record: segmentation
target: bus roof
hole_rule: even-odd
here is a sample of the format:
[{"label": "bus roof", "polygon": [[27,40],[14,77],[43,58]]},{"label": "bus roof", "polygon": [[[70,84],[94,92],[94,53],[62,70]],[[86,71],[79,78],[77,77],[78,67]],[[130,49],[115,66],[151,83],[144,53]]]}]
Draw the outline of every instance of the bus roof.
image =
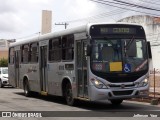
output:
[{"label": "bus roof", "polygon": [[49,39],[54,38],[61,36],[62,36],[75,33],[79,33],[84,32],[88,30],[90,26],[95,25],[104,25],[104,24],[108,25],[106,24],[110,25],[108,24],[113,25],[119,24],[126,25],[132,25],[141,26],[141,25],[133,23],[121,23],[123,22],[115,23],[110,23],[103,22],[99,23],[88,23],[88,24],[73,28],[68,29],[61,31],[50,33],[44,35],[40,35],[36,37],[32,38],[24,39],[19,41],[18,39],[17,42],[12,43],[11,42],[10,47],[21,45],[24,44],[31,43],[35,42]]}]

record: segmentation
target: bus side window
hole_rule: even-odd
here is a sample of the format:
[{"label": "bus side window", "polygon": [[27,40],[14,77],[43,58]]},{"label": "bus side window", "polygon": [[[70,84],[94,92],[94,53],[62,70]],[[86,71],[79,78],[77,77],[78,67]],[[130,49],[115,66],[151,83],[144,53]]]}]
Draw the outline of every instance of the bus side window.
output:
[{"label": "bus side window", "polygon": [[74,58],[74,36],[72,35],[66,35],[68,36],[63,36],[62,39],[62,60],[73,60]]},{"label": "bus side window", "polygon": [[61,38],[56,38],[58,39],[50,39],[49,42],[49,61],[60,61],[61,59]]},{"label": "bus side window", "polygon": [[23,45],[22,48],[22,55],[21,62],[24,63],[28,63],[29,61],[29,45],[27,44],[28,45]]},{"label": "bus side window", "polygon": [[38,51],[39,46],[38,48],[38,43],[32,43],[30,46],[30,62],[36,63],[37,61],[38,63],[38,57],[39,49]]}]

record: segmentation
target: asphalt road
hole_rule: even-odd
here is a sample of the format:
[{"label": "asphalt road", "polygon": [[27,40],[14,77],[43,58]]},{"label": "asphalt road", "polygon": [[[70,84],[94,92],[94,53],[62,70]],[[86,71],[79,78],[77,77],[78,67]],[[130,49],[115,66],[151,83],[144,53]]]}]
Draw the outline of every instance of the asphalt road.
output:
[{"label": "asphalt road", "polygon": [[[31,97],[25,97],[23,93],[23,90],[14,88],[7,87],[5,88],[0,88],[0,108],[1,114],[5,111],[16,111],[22,114],[22,112],[25,113],[25,111],[30,112],[28,111],[33,112],[33,111],[38,112],[42,112],[42,118],[28,118],[30,119],[47,119],[47,120],[52,118],[48,117],[44,117],[48,115],[51,116],[57,116],[53,118],[56,119],[62,119],[60,118],[72,120],[73,119],[82,119],[87,116],[87,120],[90,119],[94,120],[94,119],[98,118],[99,119],[106,119],[106,117],[110,117],[112,119],[116,119],[112,117],[117,117],[117,119],[121,120],[119,117],[124,116],[127,114],[132,115],[143,114],[141,115],[153,113],[155,115],[157,115],[157,110],[160,114],[160,105],[158,106],[153,106],[149,104],[145,103],[142,103],[125,101],[119,106],[113,106],[108,102],[101,102],[103,103],[95,102],[79,102],[76,106],[72,107],[67,105],[66,104],[64,99],[60,97],[50,96],[45,96],[35,95]],[[15,116],[14,116],[13,120],[19,120],[22,119]],[[148,118],[151,119],[156,119],[158,120],[160,118]],[[146,118],[141,118],[142,120],[144,119],[146,120]],[[125,119],[129,119],[126,116]],[[5,119],[10,119],[8,118],[2,118]],[[27,118],[23,118],[26,119],[28,119]],[[0,120],[2,119],[1,117]]]}]

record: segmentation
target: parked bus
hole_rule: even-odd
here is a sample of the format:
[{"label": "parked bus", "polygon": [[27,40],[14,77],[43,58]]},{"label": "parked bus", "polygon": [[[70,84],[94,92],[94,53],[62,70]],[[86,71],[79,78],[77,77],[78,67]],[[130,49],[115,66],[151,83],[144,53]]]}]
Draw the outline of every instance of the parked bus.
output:
[{"label": "parked bus", "polygon": [[9,81],[12,86],[24,89],[25,96],[30,96],[31,92],[37,92],[43,95],[64,96],[68,105],[73,105],[76,99],[91,101],[109,100],[113,104],[120,105],[124,99],[129,99],[137,97],[144,97],[148,96],[149,86],[149,59],[151,55],[149,50],[150,46],[148,46],[144,30],[142,26],[134,24],[124,24],[120,23],[112,24],[97,23],[95,24],[89,24],[79,27],[66,30],[59,32],[51,33],[34,38],[16,42],[11,44],[9,48]]}]

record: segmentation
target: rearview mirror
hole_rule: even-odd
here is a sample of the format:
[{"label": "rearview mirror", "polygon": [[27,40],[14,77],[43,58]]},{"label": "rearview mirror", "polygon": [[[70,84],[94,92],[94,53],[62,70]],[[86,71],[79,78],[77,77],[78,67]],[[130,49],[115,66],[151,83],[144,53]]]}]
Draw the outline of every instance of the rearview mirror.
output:
[{"label": "rearview mirror", "polygon": [[152,59],[152,55],[150,42],[147,42],[148,55],[150,59]]}]

